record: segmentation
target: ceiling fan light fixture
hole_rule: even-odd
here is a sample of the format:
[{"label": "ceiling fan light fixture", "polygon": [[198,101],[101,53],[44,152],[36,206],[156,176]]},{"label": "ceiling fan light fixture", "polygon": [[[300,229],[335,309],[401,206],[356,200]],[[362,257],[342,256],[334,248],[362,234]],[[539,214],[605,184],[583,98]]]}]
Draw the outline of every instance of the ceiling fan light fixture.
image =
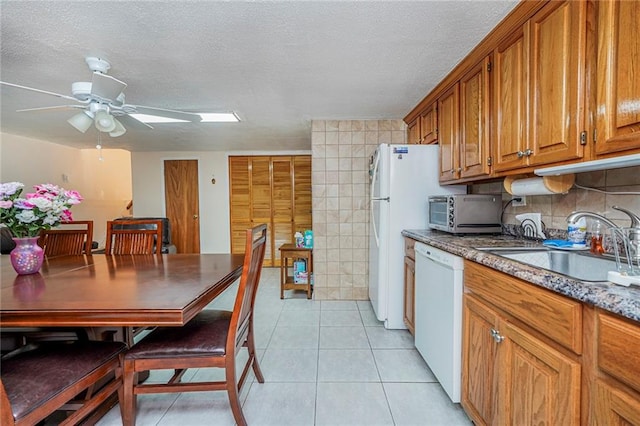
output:
[{"label": "ceiling fan light fixture", "polygon": [[112,131],[108,134],[112,137],[118,137],[126,133],[126,129],[116,118],[112,118],[115,123],[115,129]]},{"label": "ceiling fan light fixture", "polygon": [[116,126],[115,119],[107,112],[103,110],[98,110],[95,115],[95,126],[99,131],[104,132],[111,132],[115,130]]},{"label": "ceiling fan light fixture", "polygon": [[85,133],[94,122],[93,117],[92,119],[88,112],[80,112],[66,121],[70,124],[76,129],[82,133]]}]

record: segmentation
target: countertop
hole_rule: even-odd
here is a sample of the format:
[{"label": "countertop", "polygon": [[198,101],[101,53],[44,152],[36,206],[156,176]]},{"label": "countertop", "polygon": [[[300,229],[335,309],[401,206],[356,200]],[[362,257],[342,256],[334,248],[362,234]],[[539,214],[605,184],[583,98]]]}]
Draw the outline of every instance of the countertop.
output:
[{"label": "countertop", "polygon": [[480,247],[518,247],[529,246],[534,247],[541,246],[540,242],[520,239],[506,235],[472,235],[458,236],[434,230],[403,230],[402,235],[416,240],[502,272],[563,295],[617,314],[630,319],[640,322],[640,287],[636,286],[625,287],[608,282],[588,282],[576,280],[563,275],[528,265],[476,249]]}]

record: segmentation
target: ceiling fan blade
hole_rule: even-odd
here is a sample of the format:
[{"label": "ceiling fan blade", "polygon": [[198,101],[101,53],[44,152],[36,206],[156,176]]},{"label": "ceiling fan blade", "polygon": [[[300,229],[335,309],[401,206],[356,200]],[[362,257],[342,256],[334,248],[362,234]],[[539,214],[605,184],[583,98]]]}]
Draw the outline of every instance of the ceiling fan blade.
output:
[{"label": "ceiling fan blade", "polygon": [[139,105],[130,105],[135,108],[137,113],[144,114],[166,117],[176,119],[189,121],[194,122],[200,122],[202,119],[199,114],[167,109],[151,107]]},{"label": "ceiling fan blade", "polygon": [[65,99],[72,100],[77,102],[79,100],[75,98],[74,97],[53,92],[43,90],[11,83],[0,81],[0,85],[4,85],[14,87],[31,91],[45,94],[54,96]]},{"label": "ceiling fan blade", "polygon": [[148,129],[152,129],[154,128],[150,125],[146,123],[140,121],[128,115],[124,115],[120,116],[117,116],[117,119],[126,127],[135,127]]},{"label": "ceiling fan blade", "polygon": [[16,110],[16,112],[25,112],[38,111],[59,110],[81,109],[86,109],[86,106],[80,105],[59,105],[61,106],[42,107],[23,109]]},{"label": "ceiling fan blade", "polygon": [[108,101],[115,101],[117,98],[127,86],[127,84],[115,78],[108,75],[97,72],[94,72],[92,79],[91,94]]}]

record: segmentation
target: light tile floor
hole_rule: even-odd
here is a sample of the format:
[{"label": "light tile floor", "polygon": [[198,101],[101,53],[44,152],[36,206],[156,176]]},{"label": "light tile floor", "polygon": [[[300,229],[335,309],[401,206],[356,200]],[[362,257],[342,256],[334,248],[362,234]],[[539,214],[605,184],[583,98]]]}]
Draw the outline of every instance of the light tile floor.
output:
[{"label": "light tile floor", "polygon": [[[264,268],[255,307],[256,345],[265,383],[260,384],[250,375],[241,392],[245,417],[250,425],[331,425],[447,425],[472,425],[460,406],[451,402],[413,345],[413,337],[406,330],[386,330],[376,319],[369,301],[318,301],[306,299],[306,293],[286,291],[284,301],[279,298],[279,268]],[[144,395],[138,396],[137,425],[235,425],[225,392],[196,392],[194,393]],[[188,372],[183,380],[199,379],[220,380],[222,371],[213,369],[201,369]],[[232,306],[237,286],[233,286],[213,303],[210,307],[228,309]],[[119,407],[115,406],[97,425],[103,426],[121,425]],[[153,372],[148,381],[157,381],[169,372]],[[246,360],[242,353],[238,362]]]}]

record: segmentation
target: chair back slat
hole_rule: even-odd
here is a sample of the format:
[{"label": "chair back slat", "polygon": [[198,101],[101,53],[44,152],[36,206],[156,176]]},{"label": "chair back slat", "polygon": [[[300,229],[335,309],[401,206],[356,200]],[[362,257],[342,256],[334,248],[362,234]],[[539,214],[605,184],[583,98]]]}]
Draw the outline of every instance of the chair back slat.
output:
[{"label": "chair back slat", "polygon": [[244,344],[253,312],[254,305],[263,264],[266,246],[267,230],[266,224],[262,224],[246,231],[246,239],[245,254],[242,274],[234,307],[230,326],[231,332],[229,334],[227,342],[227,350],[231,350],[232,347],[238,348]]},{"label": "chair back slat", "polygon": [[93,236],[93,221],[73,221],[60,224],[59,228],[41,231],[39,243],[48,257],[62,255],[78,255],[91,253]]},{"label": "chair back slat", "polygon": [[161,253],[161,247],[163,227],[162,220],[117,220],[117,221],[107,221],[107,234],[105,248],[105,254],[157,254]]}]

